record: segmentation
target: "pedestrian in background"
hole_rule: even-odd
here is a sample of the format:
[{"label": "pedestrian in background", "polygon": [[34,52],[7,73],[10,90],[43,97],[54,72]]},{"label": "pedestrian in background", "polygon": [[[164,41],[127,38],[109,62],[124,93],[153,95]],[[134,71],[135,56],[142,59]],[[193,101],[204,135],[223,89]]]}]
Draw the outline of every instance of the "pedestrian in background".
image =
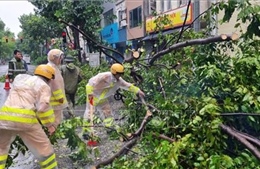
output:
[{"label": "pedestrian in background", "polygon": [[16,49],[13,54],[14,54],[14,58],[13,59],[9,61],[8,68],[8,77],[10,81],[11,83],[15,77],[19,74],[24,74],[26,73],[26,69],[24,63],[22,59],[22,55],[21,51],[20,51]]},{"label": "pedestrian in background", "polygon": [[63,111],[68,105],[65,94],[64,83],[63,78],[60,71],[61,61],[62,61],[64,57],[64,53],[61,50],[57,49],[51,49],[48,53],[48,61],[47,65],[48,65],[52,66],[55,70],[55,79],[50,82],[50,85],[52,94],[51,98],[51,102],[50,102],[54,110],[55,118],[55,127],[59,127],[57,126],[62,122],[63,118]]},{"label": "pedestrian in background", "polygon": [[41,168],[48,168],[57,169],[57,164],[55,155],[54,150],[50,141],[48,137],[42,127],[42,125],[47,127],[49,134],[52,135],[56,129],[54,125],[55,118],[53,110],[50,104],[51,90],[48,84],[54,78],[55,74],[55,70],[51,66],[45,65],[40,65],[35,68],[34,76],[25,74],[20,74],[16,76],[13,82],[13,86],[4,104],[0,109],[0,169],[4,169],[7,160],[10,147],[11,144],[18,135],[28,148],[39,161]]},{"label": "pedestrian in background", "polygon": [[79,67],[77,66],[73,63],[75,60],[72,56],[66,56],[64,60],[65,61],[65,65],[62,65],[61,68],[61,74],[62,74],[65,86],[65,92],[68,103],[68,107],[67,107],[69,115],[72,117],[76,114],[74,113],[75,103],[75,96],[77,91],[78,85],[82,79],[82,75]]}]

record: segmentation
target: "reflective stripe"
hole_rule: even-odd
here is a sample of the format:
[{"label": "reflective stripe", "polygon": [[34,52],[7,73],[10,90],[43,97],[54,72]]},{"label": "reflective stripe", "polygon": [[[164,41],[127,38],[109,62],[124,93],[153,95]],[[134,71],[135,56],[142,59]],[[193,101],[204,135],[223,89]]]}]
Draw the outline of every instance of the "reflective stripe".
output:
[{"label": "reflective stripe", "polygon": [[0,109],[0,111],[4,112],[17,113],[17,114],[30,115],[35,116],[35,112],[32,110],[26,109],[16,108],[4,106]]},{"label": "reflective stripe", "polygon": [[53,117],[46,119],[42,119],[40,120],[43,125],[45,125],[49,123],[53,123],[55,121],[55,117]]},{"label": "reflective stripe", "polygon": [[104,99],[105,96],[109,90],[109,88],[105,88],[107,89],[104,89],[99,98],[100,99]]},{"label": "reflective stripe", "polygon": [[54,114],[54,113],[53,109],[51,109],[47,111],[42,113],[39,113],[38,117],[41,118],[50,116]]},{"label": "reflective stripe", "polygon": [[53,106],[55,106],[63,104],[63,103],[58,102],[54,101],[51,101],[50,105]]},{"label": "reflective stripe", "polygon": [[55,154],[52,155],[48,158],[45,160],[41,162],[40,163],[41,168],[44,169],[52,169],[57,166],[57,164]]},{"label": "reflective stripe", "polygon": [[133,85],[132,84],[129,88],[130,93],[131,92],[138,93],[139,89],[139,88]]},{"label": "reflective stripe", "polygon": [[86,85],[86,93],[88,94],[92,94],[94,89],[94,87],[89,85]]},{"label": "reflective stripe", "polygon": [[50,104],[51,106],[55,106],[60,105],[67,103],[67,101],[65,99],[63,103],[58,102],[60,101],[54,100],[51,99]]},{"label": "reflective stripe", "polygon": [[52,93],[51,101],[53,98],[53,97],[57,100],[64,98],[64,97],[63,93],[61,89],[59,89],[53,92]]},{"label": "reflective stripe", "polygon": [[8,155],[0,155],[0,169],[4,169],[5,167],[5,165]]},{"label": "reflective stripe", "polygon": [[1,115],[0,118],[0,120],[9,121],[23,123],[27,123],[31,124],[38,123],[38,120],[35,118],[31,119],[33,118],[20,117],[16,116],[12,116],[8,115],[9,116],[3,115]]},{"label": "reflective stripe", "polygon": [[57,162],[56,161],[50,165],[46,167],[41,168],[43,169],[55,169],[53,168],[57,167]]},{"label": "reflective stripe", "polygon": [[0,164],[0,169],[5,169],[5,164]]},{"label": "reflective stripe", "polygon": [[7,160],[8,155],[0,155],[0,162],[3,161]]}]

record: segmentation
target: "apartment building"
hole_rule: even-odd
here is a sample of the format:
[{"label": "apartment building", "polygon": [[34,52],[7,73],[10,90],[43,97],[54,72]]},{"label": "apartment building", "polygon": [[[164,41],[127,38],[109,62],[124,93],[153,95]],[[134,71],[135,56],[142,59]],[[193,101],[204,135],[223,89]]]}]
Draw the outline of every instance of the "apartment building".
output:
[{"label": "apartment building", "polygon": [[[147,50],[151,50],[158,39],[158,24],[155,23],[155,20],[163,16],[167,18],[170,22],[161,26],[160,31],[163,35],[177,33],[183,25],[187,9],[188,0],[117,0],[113,3],[105,3],[104,5],[105,9],[103,15],[101,36],[103,41],[104,41],[123,54],[127,48],[137,49],[143,44]],[[206,22],[198,19],[194,20],[198,16],[209,8],[212,4],[217,2],[219,0],[193,0],[188,10],[187,19],[184,26],[191,26],[196,32],[208,26]],[[210,16],[213,18],[209,25],[216,27],[212,31],[212,35],[224,33],[232,33],[233,30],[227,28],[232,28],[235,26],[219,25],[218,20],[223,14],[222,12],[217,16]]]},{"label": "apartment building", "polygon": [[[126,31],[127,22],[126,19],[126,8],[125,1],[118,1],[115,3],[111,3],[109,2],[104,4],[104,11],[101,17],[103,18],[101,24],[102,28],[101,33],[101,37],[102,41],[108,44],[113,48],[118,50],[120,53],[124,54],[126,47],[127,36]],[[113,54],[117,59],[122,61],[123,59],[119,56],[117,54]]]}]

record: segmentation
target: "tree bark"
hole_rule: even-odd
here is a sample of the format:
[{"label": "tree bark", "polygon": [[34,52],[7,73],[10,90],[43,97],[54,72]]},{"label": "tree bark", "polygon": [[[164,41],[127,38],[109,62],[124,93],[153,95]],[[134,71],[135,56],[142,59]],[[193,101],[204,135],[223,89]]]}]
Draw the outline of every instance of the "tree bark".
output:
[{"label": "tree bark", "polygon": [[247,149],[256,156],[257,159],[260,160],[260,153],[257,148],[254,147],[246,138],[236,131],[227,126],[223,124],[220,125],[220,126],[223,131],[224,131],[235,138],[245,146],[246,146]]},{"label": "tree bark", "polygon": [[238,39],[238,35],[234,33],[235,34],[229,35],[224,34],[216,36],[203,39],[195,39],[182,42],[175,44],[166,49],[159,52],[152,56],[152,58],[149,63],[151,65],[159,58],[164,55],[174,50],[176,50],[185,47],[195,45],[210,44],[208,43],[220,42],[227,41],[236,40]]}]

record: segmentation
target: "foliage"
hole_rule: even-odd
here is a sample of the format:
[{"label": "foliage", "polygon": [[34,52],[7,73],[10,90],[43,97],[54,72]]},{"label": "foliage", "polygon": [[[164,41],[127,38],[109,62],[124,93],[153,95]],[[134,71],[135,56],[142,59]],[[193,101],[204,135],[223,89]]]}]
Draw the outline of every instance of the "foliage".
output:
[{"label": "foliage", "polygon": [[[13,34],[9,29],[5,27],[5,24],[1,19],[0,17],[0,59],[7,60],[8,60],[12,57],[14,48],[15,48],[14,36],[14,32]],[[6,42],[6,39],[8,39],[8,42]]]},{"label": "foliage", "polygon": [[[57,23],[59,19],[62,19],[77,26],[85,32],[91,37],[95,40],[99,37],[100,22],[101,20],[100,15],[102,14],[103,10],[103,6],[104,1],[62,1],[62,3],[58,1],[33,0],[35,1],[31,1],[31,3],[37,8],[36,12],[43,16]],[[76,31],[72,29],[71,32],[73,36],[74,44],[75,48],[77,49],[79,53],[78,57],[80,62],[81,62],[79,40],[79,33]],[[89,43],[90,45],[90,53],[96,47]]]},{"label": "foliage", "polygon": [[[51,47],[51,40],[52,38],[56,38],[61,36],[62,28],[62,26],[58,23],[36,14],[31,14],[27,15],[22,15],[19,19],[19,20],[21,24],[22,32],[19,34],[20,38],[23,38],[23,43],[19,42],[17,45],[19,49],[26,53],[30,55],[32,60],[37,64],[41,63],[46,59],[46,55],[48,51]],[[39,46],[42,45],[42,47]]]},{"label": "foliage", "polygon": [[[246,149],[236,141],[224,134],[219,128],[219,124],[226,124],[235,128],[253,135],[258,136],[260,119],[256,117],[222,117],[220,113],[246,112],[244,113],[254,112],[258,113],[260,109],[259,87],[260,65],[259,49],[260,41],[252,37],[260,35],[256,30],[258,26],[258,14],[259,6],[250,6],[249,1],[228,1],[228,3],[221,3],[212,10],[217,13],[221,10],[225,10],[224,22],[228,21],[235,10],[239,8],[238,21],[244,23],[249,22],[249,26],[238,42],[226,42],[193,47],[187,47],[166,55],[155,63],[153,67],[143,67],[145,56],[131,65],[126,63],[127,70],[125,79],[130,82],[129,70],[134,68],[146,81],[138,86],[145,92],[147,101],[158,109],[153,111],[153,117],[145,129],[143,134],[138,143],[129,154],[115,160],[111,166],[104,166],[104,168],[121,168],[130,169],[134,168],[151,169],[170,168],[179,169],[194,168],[201,169],[208,168],[213,169],[224,168],[237,169],[241,168],[250,169],[259,168],[260,162]],[[89,125],[79,118],[75,118],[63,122],[55,135],[51,138],[53,142],[58,139],[68,139],[68,146],[75,152],[70,156],[75,160],[87,159],[89,151],[78,136],[78,126]],[[139,127],[145,113],[143,107],[134,103],[128,92],[124,94],[128,96],[125,101],[128,112],[128,122],[123,130],[133,132]],[[82,66],[85,79],[80,84],[78,92],[80,98],[79,103],[85,103],[85,86],[89,78],[100,72],[107,71],[107,64],[103,62],[101,67],[93,68],[86,65]],[[183,39],[206,38],[210,33],[206,31],[199,33],[191,31],[184,32]],[[45,14],[49,14],[52,4],[54,9],[59,7],[56,1],[38,1],[41,8],[48,9]],[[168,142],[157,137],[160,133],[170,138],[174,138],[175,142]],[[172,43],[177,40],[175,36],[167,36],[166,40]],[[180,65],[174,68],[172,67],[179,61]],[[57,18],[60,14],[54,10]],[[158,40],[159,46],[164,40]]]},{"label": "foliage", "polygon": [[243,36],[246,38],[252,38],[256,36],[260,36],[259,30],[260,22],[260,7],[257,3],[256,1],[252,1],[248,0],[238,1],[230,0],[226,3],[225,1],[220,2],[218,6],[217,6],[213,9],[213,13],[219,13],[219,11],[224,10],[224,15],[222,21],[223,23],[228,22],[233,16],[234,18],[234,12],[237,10],[238,14],[236,19],[237,23],[235,26],[237,28],[241,28],[243,27],[242,23],[243,24],[247,23],[248,25],[246,31],[240,30],[243,31]]}]

